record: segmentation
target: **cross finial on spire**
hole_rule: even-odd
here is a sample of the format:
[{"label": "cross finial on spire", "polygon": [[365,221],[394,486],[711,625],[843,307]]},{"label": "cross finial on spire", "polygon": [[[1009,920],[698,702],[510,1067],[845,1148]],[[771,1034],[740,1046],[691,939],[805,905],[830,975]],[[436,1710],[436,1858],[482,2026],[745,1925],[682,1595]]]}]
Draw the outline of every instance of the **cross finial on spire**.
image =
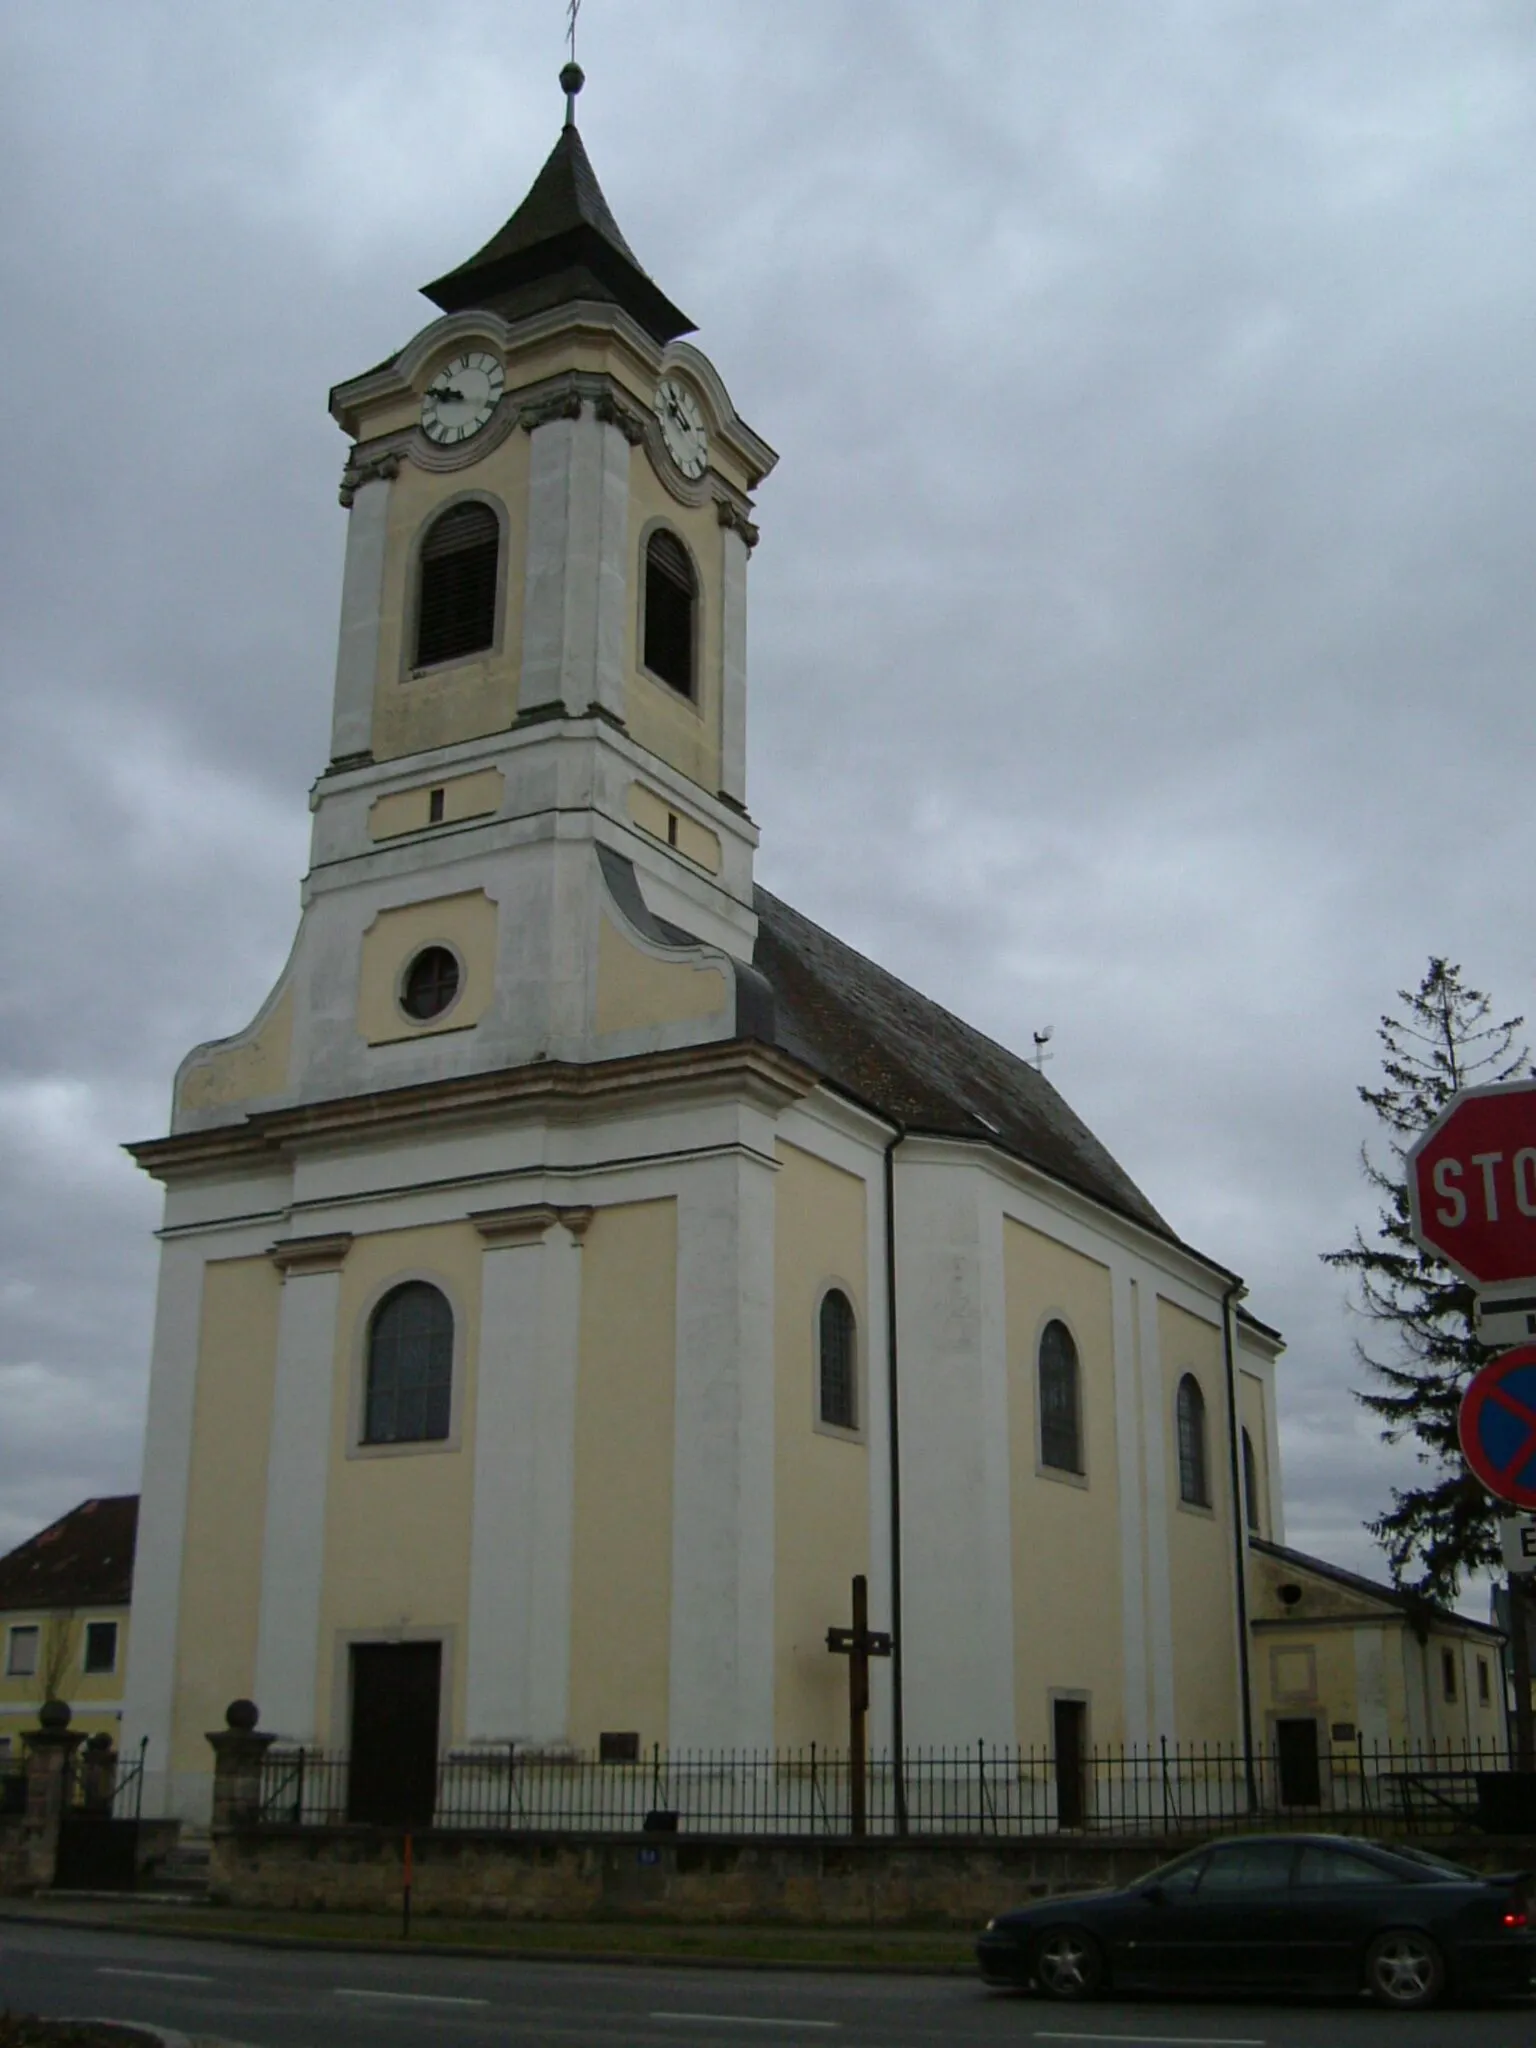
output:
[{"label": "cross finial on spire", "polygon": [[576,30],[581,0],[567,0],[567,37],[569,48],[569,60],[573,65],[576,61]]}]

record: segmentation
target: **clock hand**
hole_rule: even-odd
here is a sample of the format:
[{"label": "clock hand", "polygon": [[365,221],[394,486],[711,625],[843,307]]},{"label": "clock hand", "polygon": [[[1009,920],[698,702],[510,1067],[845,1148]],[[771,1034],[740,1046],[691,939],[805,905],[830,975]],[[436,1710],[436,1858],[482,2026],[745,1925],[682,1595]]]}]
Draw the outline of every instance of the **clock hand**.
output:
[{"label": "clock hand", "polygon": [[451,386],[441,388],[429,388],[424,396],[437,402],[460,403],[464,402],[463,393]]}]

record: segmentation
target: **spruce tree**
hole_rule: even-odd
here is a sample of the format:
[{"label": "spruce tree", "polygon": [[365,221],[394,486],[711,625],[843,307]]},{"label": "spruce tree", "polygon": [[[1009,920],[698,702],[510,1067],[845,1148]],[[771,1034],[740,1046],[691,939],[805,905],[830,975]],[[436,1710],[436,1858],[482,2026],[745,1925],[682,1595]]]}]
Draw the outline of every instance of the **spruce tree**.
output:
[{"label": "spruce tree", "polygon": [[1357,1090],[1387,1132],[1389,1162],[1381,1164],[1362,1146],[1362,1169],[1380,1204],[1374,1237],[1357,1230],[1349,1247],[1323,1255],[1325,1263],[1355,1275],[1358,1305],[1382,1335],[1354,1349],[1376,1384],[1355,1396],[1381,1423],[1385,1441],[1412,1441],[1425,1476],[1419,1485],[1393,1488],[1392,1505],[1366,1525],[1386,1551],[1395,1581],[1431,1600],[1452,1601],[1466,1572],[1499,1564],[1496,1509],[1462,1462],[1457,1435],[1457,1411],[1467,1380],[1494,1353],[1478,1343],[1473,1326],[1474,1289],[1415,1244],[1410,1228],[1405,1153],[1454,1094],[1468,1086],[1519,1079],[1531,1071],[1528,1047],[1515,1045],[1523,1017],[1493,1022],[1491,998],[1464,983],[1459,965],[1433,956],[1417,990],[1399,990],[1400,1011],[1382,1016],[1377,1030],[1383,1049],[1381,1084]]}]

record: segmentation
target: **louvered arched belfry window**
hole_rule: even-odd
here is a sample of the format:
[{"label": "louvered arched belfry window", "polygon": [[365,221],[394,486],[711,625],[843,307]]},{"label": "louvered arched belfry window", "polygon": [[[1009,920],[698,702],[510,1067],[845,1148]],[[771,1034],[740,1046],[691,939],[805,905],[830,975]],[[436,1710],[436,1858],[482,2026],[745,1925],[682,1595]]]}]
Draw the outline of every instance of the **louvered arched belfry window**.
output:
[{"label": "louvered arched belfry window", "polygon": [[819,1410],[822,1423],[851,1431],[858,1427],[855,1316],[847,1295],[837,1288],[830,1288],[823,1297],[819,1313]]},{"label": "louvered arched belfry window", "polygon": [[1180,1499],[1187,1504],[1207,1507],[1211,1505],[1206,1427],[1206,1406],[1200,1386],[1192,1374],[1185,1374],[1179,1383],[1176,1406]]},{"label": "louvered arched belfry window", "polygon": [[1040,1339],[1038,1372],[1041,1464],[1047,1467],[1078,1474],[1083,1473],[1079,1365],[1076,1345],[1066,1325],[1057,1318],[1047,1323]]},{"label": "louvered arched belfry window", "polygon": [[665,528],[657,528],[647,541],[645,563],[643,658],[645,668],[682,694],[695,696],[695,623],[697,585],[691,557],[677,535]]},{"label": "louvered arched belfry window", "polygon": [[494,645],[500,540],[500,523],[491,507],[477,500],[451,506],[433,522],[420,547],[414,666],[421,668],[485,651]]}]

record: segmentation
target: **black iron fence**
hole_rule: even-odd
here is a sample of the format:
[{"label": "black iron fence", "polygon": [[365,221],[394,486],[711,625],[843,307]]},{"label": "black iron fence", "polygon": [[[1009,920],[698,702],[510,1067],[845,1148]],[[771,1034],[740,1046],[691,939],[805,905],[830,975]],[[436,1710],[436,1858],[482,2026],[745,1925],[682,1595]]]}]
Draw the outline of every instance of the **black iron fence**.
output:
[{"label": "black iron fence", "polygon": [[[1353,1832],[1440,1833],[1500,1825],[1501,1801],[1511,1795],[1507,1751],[1494,1745],[1425,1749],[1359,1741],[1306,1754],[1253,1753],[1220,1744],[1100,1749],[1072,1759],[1040,1749],[993,1746],[908,1751],[898,1783],[889,1755],[872,1756],[866,1778],[869,1834],[897,1833],[900,1792],[913,1835],[1175,1834],[1266,1827],[1343,1827]],[[391,1810],[371,1771],[366,1792],[354,1785],[345,1754],[307,1749],[272,1749],[263,1763],[261,1817],[267,1824],[330,1825],[350,1821],[402,1822],[461,1830],[636,1832],[649,1828],[708,1835],[848,1834],[851,1810],[848,1756],[818,1747],[767,1752],[661,1751],[623,1762],[507,1744],[452,1751],[438,1761],[431,1813]]]}]

